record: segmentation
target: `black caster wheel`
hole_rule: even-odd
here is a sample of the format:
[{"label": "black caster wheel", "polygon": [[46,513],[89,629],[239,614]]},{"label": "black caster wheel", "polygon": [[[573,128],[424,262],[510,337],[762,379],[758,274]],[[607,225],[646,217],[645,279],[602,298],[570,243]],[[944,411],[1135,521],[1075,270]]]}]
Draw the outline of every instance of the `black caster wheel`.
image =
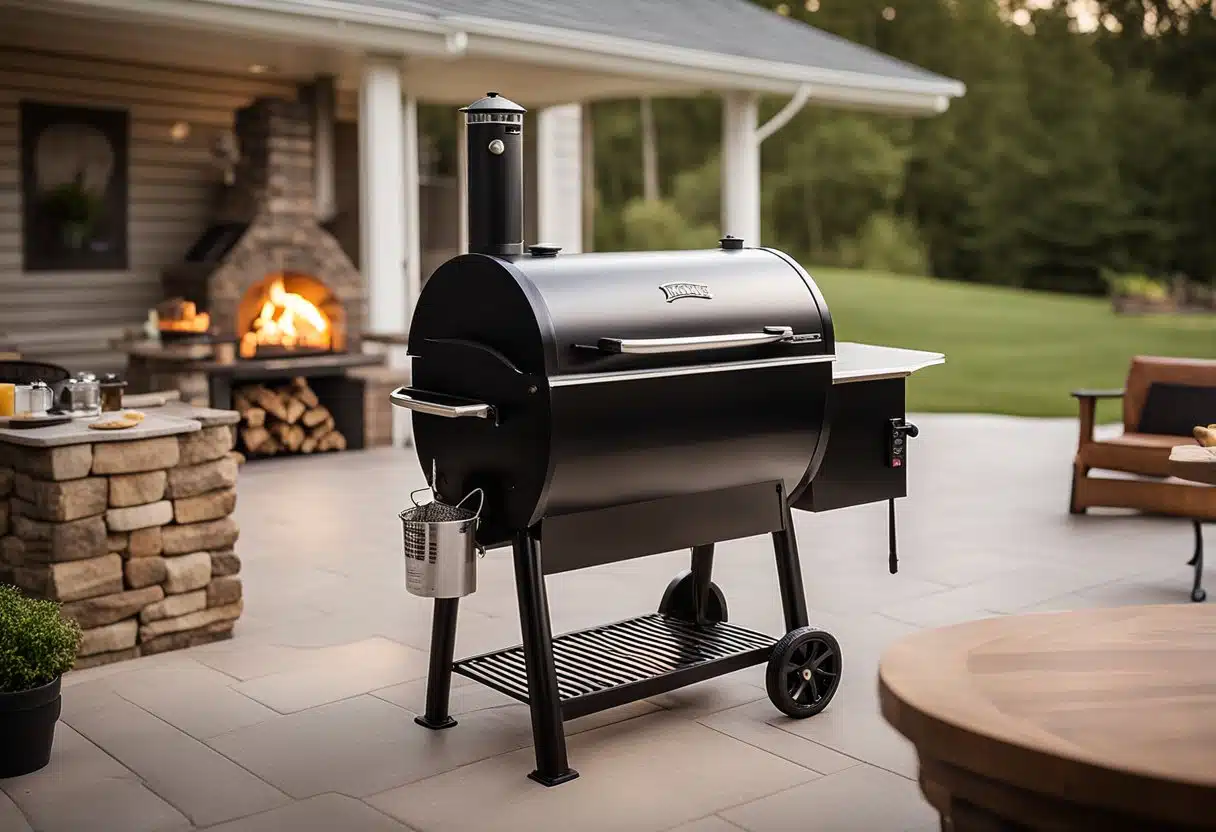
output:
[{"label": "black caster wheel", "polygon": [[[696,623],[695,600],[693,578],[691,570],[685,570],[677,575],[669,584],[662,597],[658,610],[662,614],[684,621]],[[727,618],[727,606],[724,595],[718,586],[711,582],[705,618],[712,622],[725,622]]]},{"label": "black caster wheel", "polygon": [[1206,591],[1201,588],[1192,591],[1191,596],[1191,601],[1198,603],[1204,602],[1206,599]]},{"label": "black caster wheel", "polygon": [[802,719],[816,715],[825,709],[834,696],[840,683],[842,664],[840,647],[836,639],[828,633],[811,627],[805,627],[791,631],[775,645],[767,666],[766,677],[766,688],[769,699],[779,710],[791,718]]}]

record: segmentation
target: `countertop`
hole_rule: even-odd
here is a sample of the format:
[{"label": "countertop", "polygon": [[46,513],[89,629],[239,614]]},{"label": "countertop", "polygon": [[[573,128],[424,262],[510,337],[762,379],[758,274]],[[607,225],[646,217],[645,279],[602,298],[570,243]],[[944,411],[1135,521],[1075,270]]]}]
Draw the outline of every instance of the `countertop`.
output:
[{"label": "countertop", "polygon": [[[45,448],[82,444],[129,441],[191,433],[199,430],[204,426],[199,419],[191,418],[189,406],[179,405],[174,410],[174,414],[159,413],[151,409],[145,411],[145,419],[134,427],[118,430],[100,430],[88,428],[91,419],[75,419],[69,423],[44,427],[16,430],[8,428],[0,428],[0,443]],[[206,409],[199,409],[205,419]]]},{"label": "countertop", "polygon": [[938,353],[849,342],[837,342],[833,372],[833,384],[860,381],[904,377],[922,369],[945,362],[945,354]]}]

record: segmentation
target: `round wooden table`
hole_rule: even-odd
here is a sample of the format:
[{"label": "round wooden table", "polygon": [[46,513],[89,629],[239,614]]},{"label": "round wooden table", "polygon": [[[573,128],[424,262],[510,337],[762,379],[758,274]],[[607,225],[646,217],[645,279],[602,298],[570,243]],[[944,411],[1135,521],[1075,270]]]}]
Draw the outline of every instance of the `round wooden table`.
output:
[{"label": "round wooden table", "polygon": [[1216,829],[1216,606],[1180,604],[1013,616],[976,621],[911,635],[888,649],[880,662],[880,695],[883,717],[914,744],[919,754],[921,789],[942,816],[942,830],[995,832],[999,830],[1089,830],[1115,832]]}]

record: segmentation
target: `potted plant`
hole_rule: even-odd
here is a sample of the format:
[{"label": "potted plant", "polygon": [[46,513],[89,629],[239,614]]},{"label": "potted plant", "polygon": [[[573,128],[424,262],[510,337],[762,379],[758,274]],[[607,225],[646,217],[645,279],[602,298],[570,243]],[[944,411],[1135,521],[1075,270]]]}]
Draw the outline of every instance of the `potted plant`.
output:
[{"label": "potted plant", "polygon": [[85,187],[83,181],[83,174],[78,174],[73,181],[57,186],[47,194],[45,204],[46,208],[59,224],[62,241],[67,248],[74,250],[82,248],[92,235],[95,225],[103,210],[103,205],[101,199]]},{"label": "potted plant", "polygon": [[74,664],[82,633],[76,622],[64,618],[55,602],[30,598],[11,585],[0,584],[0,779],[26,774],[42,768],[49,762],[56,724],[61,710],[61,678]]}]

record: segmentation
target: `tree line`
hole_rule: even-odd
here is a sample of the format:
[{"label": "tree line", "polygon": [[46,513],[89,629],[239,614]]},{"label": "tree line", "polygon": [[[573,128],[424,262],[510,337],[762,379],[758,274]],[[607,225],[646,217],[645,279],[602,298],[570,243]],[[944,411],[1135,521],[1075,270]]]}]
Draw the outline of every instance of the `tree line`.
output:
[{"label": "tree line", "polygon": [[[1216,278],[1216,0],[1059,0],[1031,10],[1023,0],[753,0],[762,6],[966,83],[968,93],[941,116],[912,119],[809,106],[762,145],[762,206],[765,241],[813,263],[936,275],[952,279],[1085,293],[1103,292],[1110,275],[1179,276],[1210,285]],[[719,237],[720,100],[710,97],[597,102],[590,106],[595,158],[594,246],[600,250],[707,246]],[[760,110],[762,123],[786,102],[765,99]]]}]

